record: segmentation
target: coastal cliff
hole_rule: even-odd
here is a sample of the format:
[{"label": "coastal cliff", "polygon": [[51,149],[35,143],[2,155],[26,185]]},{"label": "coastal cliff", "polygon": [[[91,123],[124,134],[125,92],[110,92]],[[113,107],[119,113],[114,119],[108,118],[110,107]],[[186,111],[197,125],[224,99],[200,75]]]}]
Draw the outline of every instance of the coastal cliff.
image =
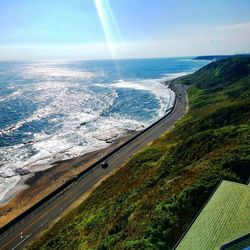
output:
[{"label": "coastal cliff", "polygon": [[236,57],[213,62],[195,73],[181,79],[179,83],[191,86],[188,90],[189,104],[189,113],[178,121],[174,129],[165,134],[137,154],[118,172],[104,181],[85,201],[54,225],[28,249],[136,249],[171,249],[182,235],[218,184],[222,179],[246,183],[250,175],[250,148],[249,141],[250,127],[249,123],[250,113],[250,57]]}]

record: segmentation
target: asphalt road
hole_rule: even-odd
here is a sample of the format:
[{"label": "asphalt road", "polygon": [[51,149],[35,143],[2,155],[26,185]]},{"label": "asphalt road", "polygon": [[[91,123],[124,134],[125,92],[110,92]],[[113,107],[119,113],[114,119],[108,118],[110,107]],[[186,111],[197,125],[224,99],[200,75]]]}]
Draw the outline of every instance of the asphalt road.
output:
[{"label": "asphalt road", "polygon": [[86,174],[80,179],[72,184],[65,190],[43,205],[0,236],[0,250],[15,249],[21,249],[30,241],[34,238],[34,236],[42,230],[47,228],[62,212],[76,200],[90,189],[94,185],[114,169],[120,166],[143,147],[148,143],[159,137],[175,123],[177,119],[181,117],[185,112],[187,101],[186,93],[185,92],[186,88],[182,86],[175,84],[172,89],[176,92],[176,104],[172,113],[163,119],[153,127],[147,130],[134,140],[110,156],[106,161],[110,166],[104,170],[99,164],[90,172]]}]

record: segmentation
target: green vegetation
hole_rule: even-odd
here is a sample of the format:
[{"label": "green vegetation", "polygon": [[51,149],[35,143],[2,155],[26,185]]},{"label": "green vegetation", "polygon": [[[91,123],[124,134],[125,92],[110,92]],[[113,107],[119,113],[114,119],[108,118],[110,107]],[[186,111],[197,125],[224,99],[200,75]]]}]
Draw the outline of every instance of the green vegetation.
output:
[{"label": "green vegetation", "polygon": [[105,181],[78,207],[57,223],[36,242],[29,249],[155,249],[171,249],[181,236],[221,180],[223,179],[241,182],[246,182],[250,175],[250,148],[249,144],[250,126],[249,122],[250,112],[250,57],[227,59],[212,63],[190,76],[183,78],[180,82],[191,85],[188,91],[190,105],[190,109],[187,115],[176,124],[175,129],[159,138],[150,146],[140,152],[123,168]]},{"label": "green vegetation", "polygon": [[204,249],[217,250],[223,245],[250,232],[250,186],[224,181],[217,190],[189,230],[178,246],[177,250],[197,249],[198,250]]}]

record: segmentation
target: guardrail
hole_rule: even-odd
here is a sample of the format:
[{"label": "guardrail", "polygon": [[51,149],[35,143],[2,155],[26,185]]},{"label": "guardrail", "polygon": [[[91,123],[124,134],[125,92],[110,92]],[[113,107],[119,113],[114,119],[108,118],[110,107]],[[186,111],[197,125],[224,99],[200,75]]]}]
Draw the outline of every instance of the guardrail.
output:
[{"label": "guardrail", "polygon": [[170,115],[175,109],[177,101],[177,96],[175,88],[171,86],[172,89],[175,93],[175,99],[173,107],[166,110],[166,114],[161,118],[139,133],[106,155],[97,161],[89,167],[81,172],[77,175],[68,180],[63,184],[59,187],[46,196],[19,215],[11,221],[0,228],[0,236],[7,232],[10,229],[15,227],[15,225],[33,213],[43,205],[45,204],[57,196],[61,194],[72,184],[83,177],[85,175],[93,170],[93,169],[106,160],[111,156],[136,139],[156,125],[160,123]]}]

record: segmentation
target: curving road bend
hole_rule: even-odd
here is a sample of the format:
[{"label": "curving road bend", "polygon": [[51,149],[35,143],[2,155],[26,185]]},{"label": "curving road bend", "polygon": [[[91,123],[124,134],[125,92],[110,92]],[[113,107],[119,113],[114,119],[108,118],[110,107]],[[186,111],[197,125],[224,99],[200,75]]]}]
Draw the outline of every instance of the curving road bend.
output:
[{"label": "curving road bend", "polygon": [[149,129],[147,129],[136,138],[116,152],[112,154],[109,158],[105,160],[110,165],[105,169],[98,165],[64,190],[30,214],[7,231],[0,235],[0,250],[17,249],[23,249],[25,245],[33,239],[36,234],[45,229],[68,207],[76,200],[85,193],[99,181],[113,170],[117,168],[127,161],[132,156],[147,144],[157,138],[169,129],[176,121],[178,119],[185,114],[188,101],[186,94],[186,87],[177,84],[177,81],[173,81],[171,85],[172,90],[176,93],[176,102],[173,111],[168,115],[167,115]]}]

